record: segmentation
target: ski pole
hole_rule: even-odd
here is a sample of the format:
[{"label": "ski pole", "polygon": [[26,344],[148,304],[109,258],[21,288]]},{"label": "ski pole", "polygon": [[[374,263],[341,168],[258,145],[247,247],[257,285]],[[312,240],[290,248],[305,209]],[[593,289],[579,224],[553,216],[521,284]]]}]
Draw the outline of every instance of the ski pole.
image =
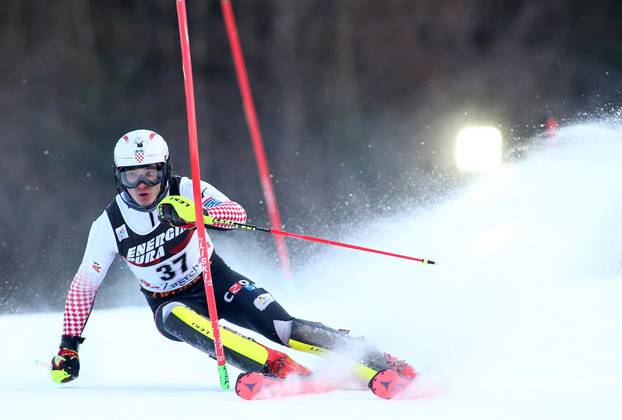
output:
[{"label": "ski pole", "polygon": [[[200,170],[197,133],[196,116],[189,40],[185,0],[177,0],[177,7],[182,55],[182,65],[186,100],[191,167],[194,200],[200,202],[201,198],[200,183]],[[203,279],[207,300],[208,312],[213,332],[215,350],[221,389],[229,389],[229,379],[226,367],[226,361],[219,327],[215,296],[210,268],[208,246],[204,229],[197,229],[201,265],[203,270]],[[195,218],[199,218],[202,214],[201,208],[196,208]]]},{"label": "ski pole", "polygon": [[[251,231],[257,231],[309,241],[331,245],[373,253],[399,258],[420,262],[424,264],[437,264],[433,261],[428,259],[409,256],[355,245],[335,241],[331,240],[299,234],[268,228],[264,228],[248,224],[236,222],[215,218],[204,214],[203,219],[204,224],[211,225],[224,225]],[[191,223],[196,220],[194,203],[182,196],[168,196],[162,200],[158,207],[166,205],[173,206],[178,215],[183,219]]]}]

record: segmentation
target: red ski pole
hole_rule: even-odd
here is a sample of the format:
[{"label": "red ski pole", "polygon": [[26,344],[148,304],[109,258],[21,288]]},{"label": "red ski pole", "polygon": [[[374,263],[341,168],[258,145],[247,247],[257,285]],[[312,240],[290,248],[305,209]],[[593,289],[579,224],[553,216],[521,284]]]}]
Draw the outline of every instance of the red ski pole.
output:
[{"label": "red ski pole", "polygon": [[[201,203],[200,178],[200,172],[195,105],[191,59],[185,0],[177,0],[177,7],[182,55],[182,65],[184,77],[188,126],[192,181],[194,202]],[[224,351],[220,334],[217,311],[209,260],[209,255],[205,229],[197,229],[200,254],[200,260],[203,270],[204,285],[206,292],[209,316],[213,330],[214,342],[221,388],[229,389],[229,382]],[[202,216],[202,206],[195,206],[195,216],[199,221]]]},{"label": "red ski pole", "polygon": [[[326,239],[272,229],[259,227],[244,223],[240,223],[217,218],[207,215],[198,216],[203,218],[203,224],[210,225],[216,224],[221,225],[226,225],[244,230],[257,231],[283,236],[347,248],[373,253],[399,258],[420,262],[426,264],[437,264],[433,261],[428,259],[415,257],[349,244]],[[172,206],[177,214],[184,220],[194,223],[197,219],[197,214],[196,209],[201,207],[195,207],[193,202],[181,196],[166,196],[158,206]]]},{"label": "red ski pole", "polygon": [[355,245],[331,240],[317,237],[310,236],[273,229],[267,228],[263,228],[247,224],[225,221],[220,219],[212,218],[209,222],[211,223],[226,224],[242,229],[247,230],[259,231],[269,233],[276,235],[289,237],[314,242],[341,247],[388,256],[420,262],[426,264],[437,264],[433,261],[428,259],[409,256],[381,250]]},{"label": "red ski pole", "polygon": [[278,235],[310,241],[347,248],[394,257],[404,259],[420,262],[426,264],[437,264],[433,261],[428,259],[409,256],[385,251],[364,247],[356,245],[339,242],[331,240],[299,234],[272,229],[256,228],[252,230],[258,230],[270,233],[274,235]]}]

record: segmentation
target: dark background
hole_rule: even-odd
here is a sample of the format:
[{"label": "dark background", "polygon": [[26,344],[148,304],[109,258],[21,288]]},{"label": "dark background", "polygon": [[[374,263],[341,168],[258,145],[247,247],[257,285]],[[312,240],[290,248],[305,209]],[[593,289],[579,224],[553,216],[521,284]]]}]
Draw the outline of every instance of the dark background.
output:
[{"label": "dark background", "polygon": [[[314,235],[331,234],[331,225],[428,203],[462,181],[452,164],[452,144],[456,130],[463,124],[494,123],[504,132],[508,151],[525,146],[550,115],[565,123],[612,112],[619,105],[622,82],[622,2],[611,0],[490,1],[486,0],[236,0],[233,4],[285,229]],[[138,127],[155,130],[168,140],[176,173],[189,174],[186,116],[175,1],[4,0],[0,4],[0,122],[3,149],[0,158],[0,312],[40,309],[60,310],[69,283],[81,259],[90,223],[97,217],[115,193],[112,172],[112,149],[119,136]],[[203,177],[247,208],[252,223],[264,225],[268,223],[218,0],[187,0]],[[265,263],[276,265],[274,251]],[[268,236],[265,247],[274,246]]]}]

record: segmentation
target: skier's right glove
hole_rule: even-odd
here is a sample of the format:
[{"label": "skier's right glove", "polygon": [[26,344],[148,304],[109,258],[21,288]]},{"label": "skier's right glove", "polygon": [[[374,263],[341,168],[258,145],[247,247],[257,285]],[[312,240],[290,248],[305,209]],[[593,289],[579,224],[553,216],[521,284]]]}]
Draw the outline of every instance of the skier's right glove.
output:
[{"label": "skier's right glove", "polygon": [[76,379],[79,375],[80,366],[78,352],[78,345],[83,342],[85,338],[62,335],[61,344],[57,355],[52,358],[50,369],[51,376],[53,381],[59,384],[68,382]]}]

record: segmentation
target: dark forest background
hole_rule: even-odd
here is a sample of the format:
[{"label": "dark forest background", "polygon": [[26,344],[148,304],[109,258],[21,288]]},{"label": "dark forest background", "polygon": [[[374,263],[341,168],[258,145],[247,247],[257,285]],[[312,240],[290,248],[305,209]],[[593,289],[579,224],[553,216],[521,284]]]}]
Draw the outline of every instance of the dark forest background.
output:
[{"label": "dark forest background", "polygon": [[[503,129],[509,149],[526,144],[550,115],[565,123],[590,116],[607,114],[619,106],[622,83],[622,2],[614,0],[382,0],[235,0],[233,4],[285,229],[313,234],[328,233],[326,220],[338,222],[429,202],[462,181],[452,165],[452,143],[456,129],[463,124],[490,123]],[[7,0],[0,2],[0,122],[2,142],[0,157],[0,313],[37,308],[60,310],[66,289],[81,259],[88,229],[115,193],[112,172],[112,147],[122,134],[136,128],[151,128],[168,140],[176,173],[189,174],[186,118],[175,0],[61,0],[55,1]],[[267,218],[218,0],[187,0],[203,177],[246,207],[253,223],[267,225]]]}]

